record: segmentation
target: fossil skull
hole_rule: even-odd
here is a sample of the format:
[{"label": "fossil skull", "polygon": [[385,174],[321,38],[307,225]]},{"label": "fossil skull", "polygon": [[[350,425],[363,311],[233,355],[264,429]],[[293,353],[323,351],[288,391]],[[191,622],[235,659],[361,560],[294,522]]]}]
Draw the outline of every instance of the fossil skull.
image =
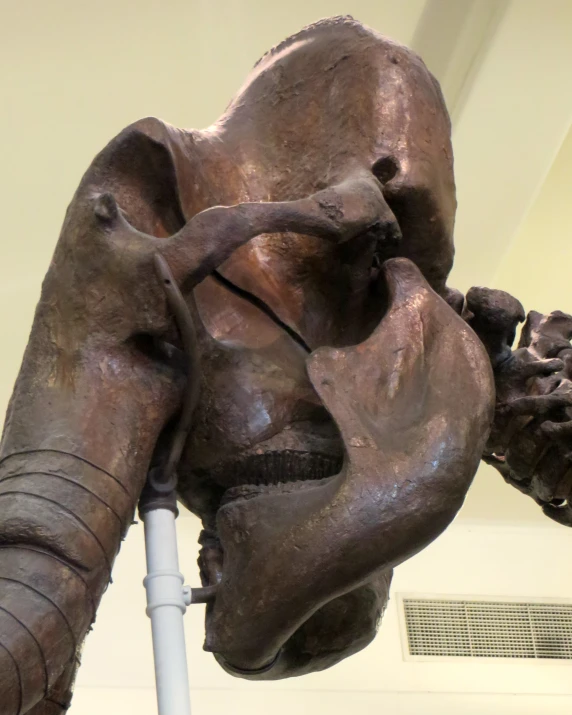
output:
[{"label": "fossil skull", "polygon": [[[221,119],[205,131],[181,130],[151,118],[128,127],[94,159],[72,201],[42,293],[29,344],[8,413],[0,463],[0,567],[14,581],[0,612],[0,621],[22,665],[17,679],[12,660],[4,661],[1,714],[27,710],[57,684],[91,622],[150,465],[161,462],[185,381],[176,328],[152,264],[157,253],[166,261],[194,316],[201,367],[199,402],[178,473],[178,497],[203,520],[201,571],[204,585],[217,585],[216,599],[207,606],[206,646],[229,672],[251,678],[279,678],[326,668],[370,642],[387,599],[392,568],[424,547],[446,527],[460,507],[487,439],[494,399],[490,363],[482,344],[450,305],[455,297],[445,286],[453,258],[454,188],[449,120],[438,85],[416,55],[349,18],[335,18],[312,25],[273,49],[260,61]],[[38,647],[5,614],[17,613]],[[43,669],[39,652],[51,653]]]}]

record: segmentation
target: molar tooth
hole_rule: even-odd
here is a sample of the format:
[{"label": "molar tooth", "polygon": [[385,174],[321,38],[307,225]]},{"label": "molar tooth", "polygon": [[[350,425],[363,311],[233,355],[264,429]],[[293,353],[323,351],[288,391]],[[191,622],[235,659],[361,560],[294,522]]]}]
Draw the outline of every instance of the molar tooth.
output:
[{"label": "molar tooth", "polygon": [[293,456],[291,450],[287,450],[285,456],[284,462],[283,464],[285,481],[289,481],[293,479]]}]

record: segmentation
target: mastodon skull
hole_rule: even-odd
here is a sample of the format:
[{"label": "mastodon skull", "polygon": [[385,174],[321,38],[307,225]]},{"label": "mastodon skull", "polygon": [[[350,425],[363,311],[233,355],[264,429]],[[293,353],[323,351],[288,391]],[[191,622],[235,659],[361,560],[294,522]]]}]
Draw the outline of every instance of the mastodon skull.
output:
[{"label": "mastodon skull", "polygon": [[[72,201],[47,279],[7,421],[0,467],[0,541],[11,546],[0,551],[23,581],[34,568],[61,613],[66,613],[71,637],[59,641],[44,677],[46,690],[52,687],[90,622],[150,463],[160,463],[186,377],[180,368],[177,332],[152,264],[157,252],[165,258],[193,313],[201,365],[199,402],[178,474],[178,497],[203,520],[201,572],[205,584],[218,584],[216,599],[207,607],[206,646],[230,672],[250,677],[284,677],[327,667],[370,642],[387,599],[392,567],[424,547],[446,527],[461,505],[487,438],[493,402],[490,362],[477,337],[449,305],[446,279],[452,264],[455,201],[449,121],[437,83],[417,56],[349,18],[334,18],[309,27],[273,49],[260,62],[220,120],[205,131],[180,130],[151,118],[128,127],[95,158]],[[44,681],[30,672],[22,702],[33,703]],[[62,625],[55,616],[39,647],[47,648]],[[26,587],[12,599],[22,618],[34,605],[22,605]],[[48,615],[46,602],[27,626]],[[81,571],[85,594],[72,572]],[[29,504],[44,501],[44,515]],[[60,585],[67,573],[69,595]]]}]

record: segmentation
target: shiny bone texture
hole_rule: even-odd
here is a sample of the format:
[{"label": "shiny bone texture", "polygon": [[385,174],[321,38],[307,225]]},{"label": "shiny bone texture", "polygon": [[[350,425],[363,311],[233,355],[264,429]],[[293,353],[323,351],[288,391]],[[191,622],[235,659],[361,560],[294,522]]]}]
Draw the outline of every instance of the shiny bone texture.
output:
[{"label": "shiny bone texture", "polygon": [[149,469],[163,463],[187,379],[174,320],[154,270],[157,253],[167,263],[194,316],[201,369],[197,409],[177,472],[179,498],[204,521],[200,562],[204,588],[218,587],[207,608],[205,645],[229,672],[251,678],[281,678],[326,668],[371,642],[387,600],[392,568],[431,541],[447,526],[462,502],[487,439],[495,401],[490,362],[481,341],[448,304],[453,294],[444,285],[452,264],[455,200],[449,119],[437,84],[417,55],[349,18],[332,18],[309,26],[265,55],[219,121],[205,131],[181,130],[151,117],[135,123],[115,137],[92,162],[72,199],[42,290],[30,338],[7,415],[0,455],[0,715],[56,715],[67,709],[80,647],[96,612]]}]

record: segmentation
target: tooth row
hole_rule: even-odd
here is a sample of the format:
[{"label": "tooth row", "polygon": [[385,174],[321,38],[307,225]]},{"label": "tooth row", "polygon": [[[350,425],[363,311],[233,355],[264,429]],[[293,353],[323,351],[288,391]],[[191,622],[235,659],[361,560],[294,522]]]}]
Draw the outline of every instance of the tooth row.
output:
[{"label": "tooth row", "polygon": [[341,468],[343,458],[328,455],[290,450],[276,452],[269,452],[259,455],[250,455],[239,462],[229,465],[230,469],[224,467],[224,482],[229,485],[252,485],[257,486],[278,484],[306,480],[319,480],[336,474]]}]

